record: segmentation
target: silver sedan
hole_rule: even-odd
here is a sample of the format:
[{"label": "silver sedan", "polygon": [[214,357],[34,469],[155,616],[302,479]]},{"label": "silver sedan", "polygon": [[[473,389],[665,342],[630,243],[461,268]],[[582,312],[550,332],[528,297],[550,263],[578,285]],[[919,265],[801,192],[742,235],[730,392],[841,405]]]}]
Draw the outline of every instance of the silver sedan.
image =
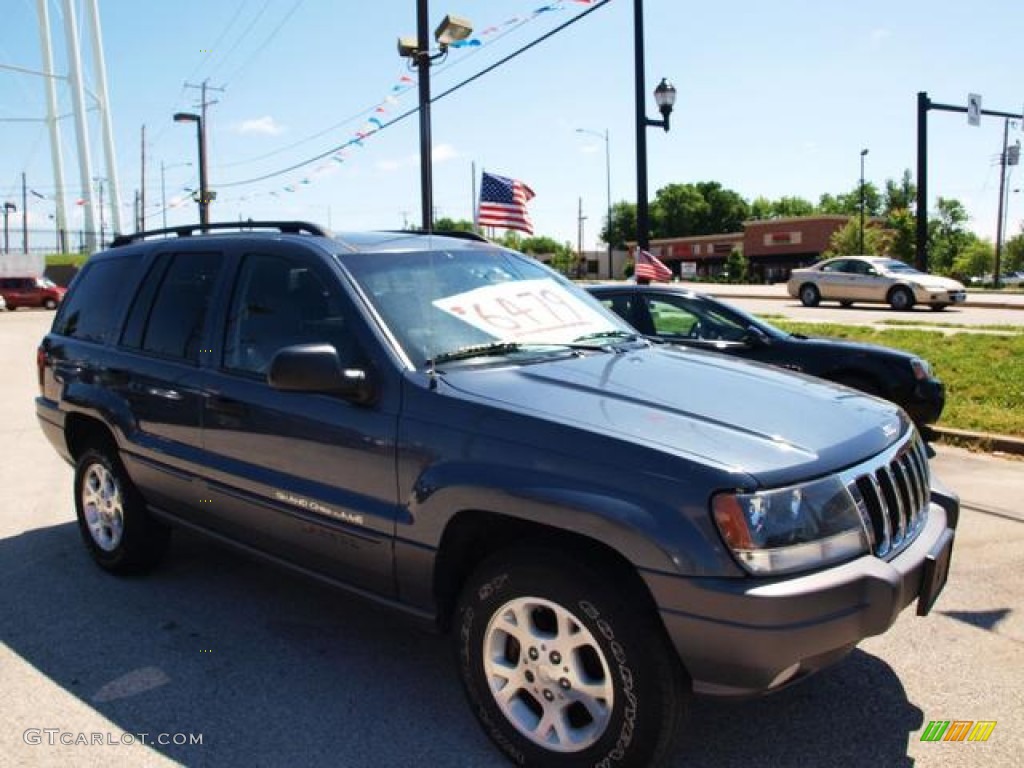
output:
[{"label": "silver sedan", "polygon": [[788,293],[802,302],[806,306],[815,306],[822,300],[838,301],[843,307],[856,303],[886,303],[896,310],[909,310],[916,304],[926,304],[934,310],[941,310],[952,304],[964,303],[966,296],[965,286],[955,280],[921,272],[899,260],[883,257],[861,256],[842,256],[822,261],[808,268],[793,270],[787,285]]}]

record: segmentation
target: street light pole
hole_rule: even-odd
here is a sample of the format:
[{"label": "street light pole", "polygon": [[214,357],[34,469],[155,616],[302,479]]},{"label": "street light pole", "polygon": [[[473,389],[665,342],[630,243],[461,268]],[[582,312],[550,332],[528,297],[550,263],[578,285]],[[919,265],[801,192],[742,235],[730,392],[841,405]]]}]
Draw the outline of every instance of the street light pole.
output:
[{"label": "street light pole", "polygon": [[17,211],[17,205],[6,200],[3,204],[4,234],[4,253],[9,254],[9,225],[8,223],[9,213],[13,211]]},{"label": "street light pole", "polygon": [[613,246],[611,240],[612,218],[611,186],[610,181],[610,145],[609,132],[607,128],[604,130],[603,134],[597,131],[587,129],[577,128],[576,132],[593,135],[601,138],[605,141],[606,169],[607,205],[607,213],[606,234],[608,278],[612,278],[613,268]]},{"label": "street light pole", "polygon": [[197,135],[200,184],[198,200],[199,214],[201,228],[204,232],[209,224],[209,214],[210,194],[207,181],[206,145],[204,124],[201,116],[193,113],[176,113],[173,118],[175,122],[194,122],[197,127]]},{"label": "street light pole", "polygon": [[647,194],[647,160],[646,127],[661,127],[667,132],[669,128],[669,117],[673,108],[676,92],[674,86],[663,78],[655,90],[655,99],[663,120],[652,120],[646,117],[644,102],[644,68],[645,62],[643,24],[643,0],[634,0],[635,93],[636,123],[637,201],[637,251],[649,249],[649,208]]},{"label": "street light pole", "polygon": [[862,255],[865,253],[864,246],[865,208],[865,183],[864,179],[865,157],[869,151],[866,147],[860,151],[860,199],[859,203],[860,207],[859,236],[859,248],[858,253]]}]

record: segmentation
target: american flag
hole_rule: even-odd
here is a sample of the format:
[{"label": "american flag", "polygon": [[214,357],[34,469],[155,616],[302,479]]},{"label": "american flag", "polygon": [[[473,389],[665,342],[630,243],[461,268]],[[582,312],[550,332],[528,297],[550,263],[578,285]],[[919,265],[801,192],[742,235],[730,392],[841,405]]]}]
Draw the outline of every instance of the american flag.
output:
[{"label": "american flag", "polygon": [[533,227],[525,204],[535,196],[533,191],[521,181],[483,172],[482,180],[477,225],[488,225],[523,231],[532,235]]},{"label": "american flag", "polygon": [[638,250],[635,267],[635,276],[637,280],[641,280],[670,281],[673,275],[670,269],[649,252],[642,250]]}]

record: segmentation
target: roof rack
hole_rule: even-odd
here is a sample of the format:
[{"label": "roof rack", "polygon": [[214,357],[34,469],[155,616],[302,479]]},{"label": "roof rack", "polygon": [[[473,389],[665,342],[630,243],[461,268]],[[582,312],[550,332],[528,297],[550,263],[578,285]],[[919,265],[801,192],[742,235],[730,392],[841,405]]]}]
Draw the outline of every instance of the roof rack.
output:
[{"label": "roof rack", "polygon": [[285,234],[304,234],[329,237],[330,231],[312,223],[300,221],[247,221],[209,223],[205,225],[200,224],[184,225],[168,228],[117,235],[111,243],[110,248],[121,247],[135,242],[158,236],[166,236],[189,237],[197,233],[204,234],[211,230],[234,230],[273,229]]}]

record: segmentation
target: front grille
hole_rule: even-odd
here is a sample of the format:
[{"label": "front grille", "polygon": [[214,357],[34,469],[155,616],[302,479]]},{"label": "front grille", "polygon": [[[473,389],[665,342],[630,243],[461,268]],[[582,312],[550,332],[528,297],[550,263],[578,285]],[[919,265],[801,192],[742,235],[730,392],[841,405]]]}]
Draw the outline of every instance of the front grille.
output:
[{"label": "front grille", "polygon": [[919,434],[914,430],[903,443],[874,460],[861,465],[844,474],[847,486],[856,502],[870,534],[873,552],[878,557],[891,557],[904,548],[915,538],[927,516],[930,488],[929,468],[925,446]]}]

